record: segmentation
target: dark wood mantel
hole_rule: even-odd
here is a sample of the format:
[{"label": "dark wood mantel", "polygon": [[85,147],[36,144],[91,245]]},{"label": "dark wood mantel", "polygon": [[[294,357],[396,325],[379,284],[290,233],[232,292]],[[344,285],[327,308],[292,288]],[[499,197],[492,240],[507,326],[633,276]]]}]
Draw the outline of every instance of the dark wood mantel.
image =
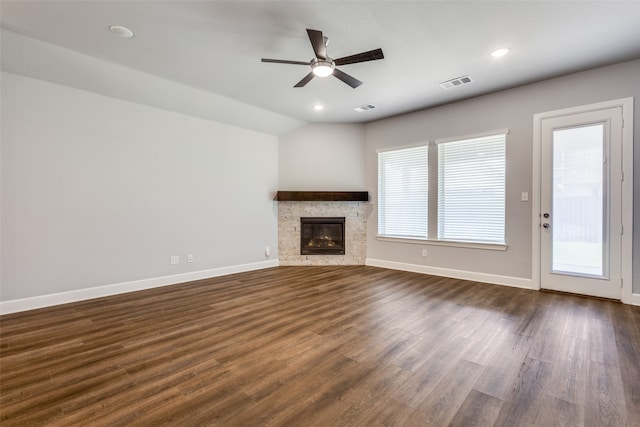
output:
[{"label": "dark wood mantel", "polygon": [[369,197],[368,192],[364,191],[278,191],[276,195],[276,200],[279,201],[355,201],[368,201]]}]

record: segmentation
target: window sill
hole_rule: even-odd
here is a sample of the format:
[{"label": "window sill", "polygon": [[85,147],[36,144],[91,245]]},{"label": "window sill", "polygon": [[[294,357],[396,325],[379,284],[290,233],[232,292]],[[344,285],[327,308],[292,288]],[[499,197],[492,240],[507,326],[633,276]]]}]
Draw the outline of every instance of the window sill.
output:
[{"label": "window sill", "polygon": [[500,251],[506,251],[508,247],[508,244],[498,243],[470,242],[460,241],[433,240],[420,238],[394,237],[378,235],[376,235],[377,240],[382,241],[404,243],[425,245],[454,247],[478,249]]}]

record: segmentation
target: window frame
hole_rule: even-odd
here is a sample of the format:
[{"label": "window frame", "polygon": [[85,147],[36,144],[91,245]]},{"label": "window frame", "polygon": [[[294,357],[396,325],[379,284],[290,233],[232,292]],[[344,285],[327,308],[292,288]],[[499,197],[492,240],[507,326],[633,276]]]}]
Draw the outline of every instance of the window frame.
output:
[{"label": "window frame", "polygon": [[383,197],[380,193],[380,178],[381,180],[380,171],[381,167],[380,160],[380,155],[384,153],[395,152],[419,148],[426,148],[426,158],[425,160],[427,183],[426,187],[427,191],[425,203],[426,203],[425,222],[425,228],[426,237],[411,236],[405,235],[395,235],[389,234],[379,235],[387,238],[400,239],[407,239],[411,240],[415,239],[422,240],[427,240],[429,235],[429,221],[428,217],[429,203],[429,150],[429,142],[385,149],[377,150],[376,154],[377,158],[377,182],[378,186],[377,189],[378,193],[377,216],[378,221],[377,225],[378,233],[381,227],[380,221],[381,213],[380,207]]},{"label": "window frame", "polygon": [[[506,132],[500,132],[487,135],[463,138],[437,143],[438,157],[438,173],[437,194],[438,198],[437,235],[439,240],[463,241],[467,239],[472,242],[505,244],[506,225]],[[477,216],[469,213],[475,207],[481,207],[477,212]],[[469,227],[474,224],[479,227]]]},{"label": "window frame", "polygon": [[[507,191],[507,169],[506,160],[509,129],[500,129],[489,131],[453,137],[444,138],[408,145],[384,148],[376,150],[376,160],[378,161],[378,153],[399,150],[420,146],[427,146],[428,154],[428,184],[427,188],[428,208],[427,216],[428,228],[427,238],[394,236],[379,234],[380,227],[378,223],[376,238],[379,241],[404,243],[422,245],[440,246],[506,251],[508,247],[507,238]],[[504,226],[504,242],[493,242],[438,239],[438,215],[439,183],[437,178],[439,174],[438,163],[438,145],[443,143],[485,137],[500,134],[505,136],[505,176],[504,189],[505,193],[504,200],[505,209]],[[377,175],[377,183],[381,177]],[[379,165],[376,165],[376,171],[378,171]],[[379,208],[379,199],[376,208]]]}]

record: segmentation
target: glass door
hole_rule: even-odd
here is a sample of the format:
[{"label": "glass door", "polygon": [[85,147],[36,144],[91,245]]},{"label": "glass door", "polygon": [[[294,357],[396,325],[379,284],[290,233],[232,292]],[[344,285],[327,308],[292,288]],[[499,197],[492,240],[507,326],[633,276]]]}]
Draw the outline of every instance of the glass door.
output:
[{"label": "glass door", "polygon": [[620,211],[621,179],[621,108],[613,108],[597,111],[544,119],[542,123],[542,148],[540,241],[541,245],[541,288],[620,299],[620,249],[621,215]]}]

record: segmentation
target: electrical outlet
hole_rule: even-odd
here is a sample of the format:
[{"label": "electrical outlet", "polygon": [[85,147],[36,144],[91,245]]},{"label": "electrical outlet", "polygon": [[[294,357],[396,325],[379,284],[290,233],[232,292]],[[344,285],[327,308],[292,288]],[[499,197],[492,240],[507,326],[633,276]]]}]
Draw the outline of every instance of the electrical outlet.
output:
[{"label": "electrical outlet", "polygon": [[190,263],[194,262],[194,255],[192,254],[188,254],[187,257],[187,262]]},{"label": "electrical outlet", "polygon": [[180,263],[180,259],[179,256],[171,256],[170,261],[171,265],[176,265]]},{"label": "electrical outlet", "polygon": [[422,257],[427,257],[427,249],[422,249]]}]

